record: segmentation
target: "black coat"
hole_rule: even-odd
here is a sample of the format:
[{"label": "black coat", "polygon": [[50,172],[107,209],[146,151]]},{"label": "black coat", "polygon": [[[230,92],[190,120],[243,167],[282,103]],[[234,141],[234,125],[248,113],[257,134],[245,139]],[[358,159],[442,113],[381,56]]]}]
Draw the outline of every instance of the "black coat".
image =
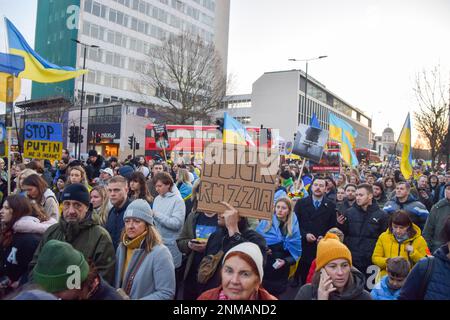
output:
[{"label": "black coat", "polygon": [[100,155],[99,156],[98,154],[97,159],[95,162],[91,162],[89,159],[87,162],[89,168],[87,168],[86,172],[90,171],[89,172],[90,174],[88,175],[90,180],[99,177],[100,173],[100,169],[106,168],[105,167],[105,162],[104,158]]},{"label": "black coat", "polygon": [[[291,256],[290,252],[283,247],[283,243],[279,242],[281,243],[270,245],[269,248],[271,250],[271,254],[267,256],[267,262],[265,266],[264,271],[263,287],[273,295],[279,295],[285,291],[287,287],[290,267],[296,263],[295,259]],[[281,259],[285,260],[284,266],[278,269],[274,269],[273,265],[277,259]]]},{"label": "black coat", "polygon": [[309,196],[298,201],[295,206],[294,211],[297,217],[299,223],[300,231],[302,238],[302,259],[312,262],[311,261],[315,258],[317,249],[317,242],[311,243],[307,242],[306,235],[309,233],[313,234],[317,239],[320,236],[324,236],[328,230],[336,226],[336,206],[331,200],[325,197],[323,199],[320,207],[316,210],[313,203],[313,197]]},{"label": "black coat", "polygon": [[15,233],[13,236],[12,242],[10,246],[5,248],[0,248],[0,277],[8,276],[11,281],[14,282],[18,280],[28,272],[28,266],[33,257],[35,251],[38,246],[41,239],[41,235],[32,233]]},{"label": "black coat", "polygon": [[363,211],[363,209],[356,204],[345,212],[344,214],[346,218],[344,225],[338,225],[345,235],[344,242],[352,253],[353,265],[357,268],[364,274],[366,274],[366,268],[372,264],[372,255],[377,241],[382,232],[387,231],[388,223],[388,216],[375,202],[369,206],[367,211]]}]

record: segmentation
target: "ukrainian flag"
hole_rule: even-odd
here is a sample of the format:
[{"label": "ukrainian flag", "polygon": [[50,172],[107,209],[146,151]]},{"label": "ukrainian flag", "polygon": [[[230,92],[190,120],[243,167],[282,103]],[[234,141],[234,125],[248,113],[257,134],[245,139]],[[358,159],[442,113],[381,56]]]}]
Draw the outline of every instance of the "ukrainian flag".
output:
[{"label": "ukrainian flag", "polygon": [[413,171],[412,164],[412,159],[411,136],[411,131],[410,114],[408,113],[406,120],[399,137],[398,143],[402,145],[402,151],[400,163],[400,168],[403,175],[405,179],[409,179],[412,175]]},{"label": "ukrainian flag", "polygon": [[[0,53],[0,102],[11,103],[15,101],[20,94],[21,87],[20,79],[16,78],[19,73],[24,70],[25,66],[23,57],[15,55]],[[8,86],[8,79],[13,76],[13,91],[11,92]]]},{"label": "ukrainian flag", "polygon": [[357,131],[349,124],[345,121],[339,118],[330,112],[329,115],[329,139],[338,141],[341,145],[341,155],[344,161],[349,165],[353,167],[358,166],[358,161],[356,155],[354,151],[355,141],[356,136],[357,138]]},{"label": "ukrainian flag", "polygon": [[243,125],[237,121],[237,120],[230,116],[225,112],[224,115],[223,138],[223,143],[236,144],[243,145],[247,145],[247,143],[252,146],[255,146],[254,142]]},{"label": "ukrainian flag", "polygon": [[31,48],[21,34],[9,20],[5,18],[8,41],[9,51],[12,54],[18,55],[23,57],[25,62],[25,70],[21,72],[18,77],[20,78],[29,79],[37,82],[46,83],[60,82],[77,77],[88,72],[87,70],[80,70],[70,67],[64,67],[58,66],[49,62],[43,58]]}]

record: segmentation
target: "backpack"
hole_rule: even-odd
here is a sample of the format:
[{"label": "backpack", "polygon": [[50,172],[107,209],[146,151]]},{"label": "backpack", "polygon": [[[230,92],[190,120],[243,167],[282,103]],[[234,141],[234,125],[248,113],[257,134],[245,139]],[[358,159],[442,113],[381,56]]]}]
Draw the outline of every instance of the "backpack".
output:
[{"label": "backpack", "polygon": [[425,296],[431,277],[434,265],[434,260],[436,259],[432,256],[428,256],[427,258],[426,256],[427,261],[427,265],[426,268],[420,287],[419,293],[419,297],[423,300]]}]

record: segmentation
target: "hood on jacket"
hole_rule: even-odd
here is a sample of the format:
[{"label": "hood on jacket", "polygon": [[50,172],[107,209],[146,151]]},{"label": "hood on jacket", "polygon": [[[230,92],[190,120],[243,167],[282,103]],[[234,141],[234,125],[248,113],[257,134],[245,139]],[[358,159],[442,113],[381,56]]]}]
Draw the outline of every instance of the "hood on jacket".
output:
[{"label": "hood on jacket", "polygon": [[[409,236],[407,240],[404,242],[408,242],[412,241],[421,236],[421,230],[417,225],[413,223],[412,226],[415,231],[416,231],[415,235],[411,237]],[[392,241],[397,241],[394,235],[390,229],[389,227],[386,232],[388,233],[391,238]]]},{"label": "hood on jacket", "polygon": [[396,203],[400,205],[400,204],[405,205],[410,203],[413,202],[417,201],[417,200],[413,195],[409,194],[407,199],[406,202],[402,203],[398,200],[397,196],[395,196],[390,200],[394,200]]},{"label": "hood on jacket", "polygon": [[442,246],[434,252],[434,257],[441,260],[445,263],[448,268],[450,268],[450,258],[448,257],[449,251],[448,245],[446,244]]},{"label": "hood on jacket", "polygon": [[42,205],[45,204],[45,200],[50,197],[51,197],[55,198],[56,201],[56,197],[56,196],[54,192],[49,188],[47,188],[42,197]]},{"label": "hood on jacket", "polygon": [[435,204],[435,208],[438,209],[446,206],[450,206],[450,201],[448,201],[445,197],[439,201]]},{"label": "hood on jacket", "polygon": [[92,218],[92,211],[89,211],[86,216],[82,221],[78,222],[67,222],[62,215],[61,219],[60,217],[59,223],[62,230],[65,235],[68,242],[72,242],[79,234],[82,231],[90,228],[93,226],[98,225],[98,222],[93,219]]},{"label": "hood on jacket", "polygon": [[[329,296],[329,300],[355,300],[363,293],[365,284],[365,278],[363,274],[358,270],[354,267],[352,267],[350,276],[353,277],[353,284],[346,287],[342,293],[337,291],[331,292]],[[312,291],[313,297],[318,297],[318,286],[312,284]]]},{"label": "hood on jacket", "polygon": [[[13,230],[16,232],[28,233],[40,233],[40,229],[41,223],[39,219],[33,216],[24,216],[19,219],[19,220],[15,222],[13,226]],[[24,232],[24,230],[28,231]]]}]

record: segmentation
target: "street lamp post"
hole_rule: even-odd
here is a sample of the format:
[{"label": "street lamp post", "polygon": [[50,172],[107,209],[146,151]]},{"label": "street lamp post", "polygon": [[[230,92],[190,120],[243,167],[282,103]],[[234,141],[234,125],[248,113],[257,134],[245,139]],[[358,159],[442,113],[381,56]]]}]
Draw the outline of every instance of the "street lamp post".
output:
[{"label": "street lamp post", "polygon": [[[85,78],[85,74],[83,74],[82,77],[81,101],[80,104],[80,117],[78,143],[78,160],[82,159],[81,158],[81,145],[82,125],[83,108],[84,102],[84,90]],[[83,43],[76,39],[70,39],[73,41],[83,46],[83,51],[84,49],[83,56],[83,71],[86,67],[86,59],[87,47],[94,48],[99,48],[99,46],[95,45],[90,45]]]},{"label": "street lamp post", "polygon": [[305,96],[305,109],[308,103],[307,100],[308,79],[308,62],[314,60],[322,59],[328,57],[327,55],[323,55],[314,58],[304,59],[299,59],[291,58],[287,60],[296,62],[305,61],[306,63],[305,74],[305,92],[304,90]]}]

